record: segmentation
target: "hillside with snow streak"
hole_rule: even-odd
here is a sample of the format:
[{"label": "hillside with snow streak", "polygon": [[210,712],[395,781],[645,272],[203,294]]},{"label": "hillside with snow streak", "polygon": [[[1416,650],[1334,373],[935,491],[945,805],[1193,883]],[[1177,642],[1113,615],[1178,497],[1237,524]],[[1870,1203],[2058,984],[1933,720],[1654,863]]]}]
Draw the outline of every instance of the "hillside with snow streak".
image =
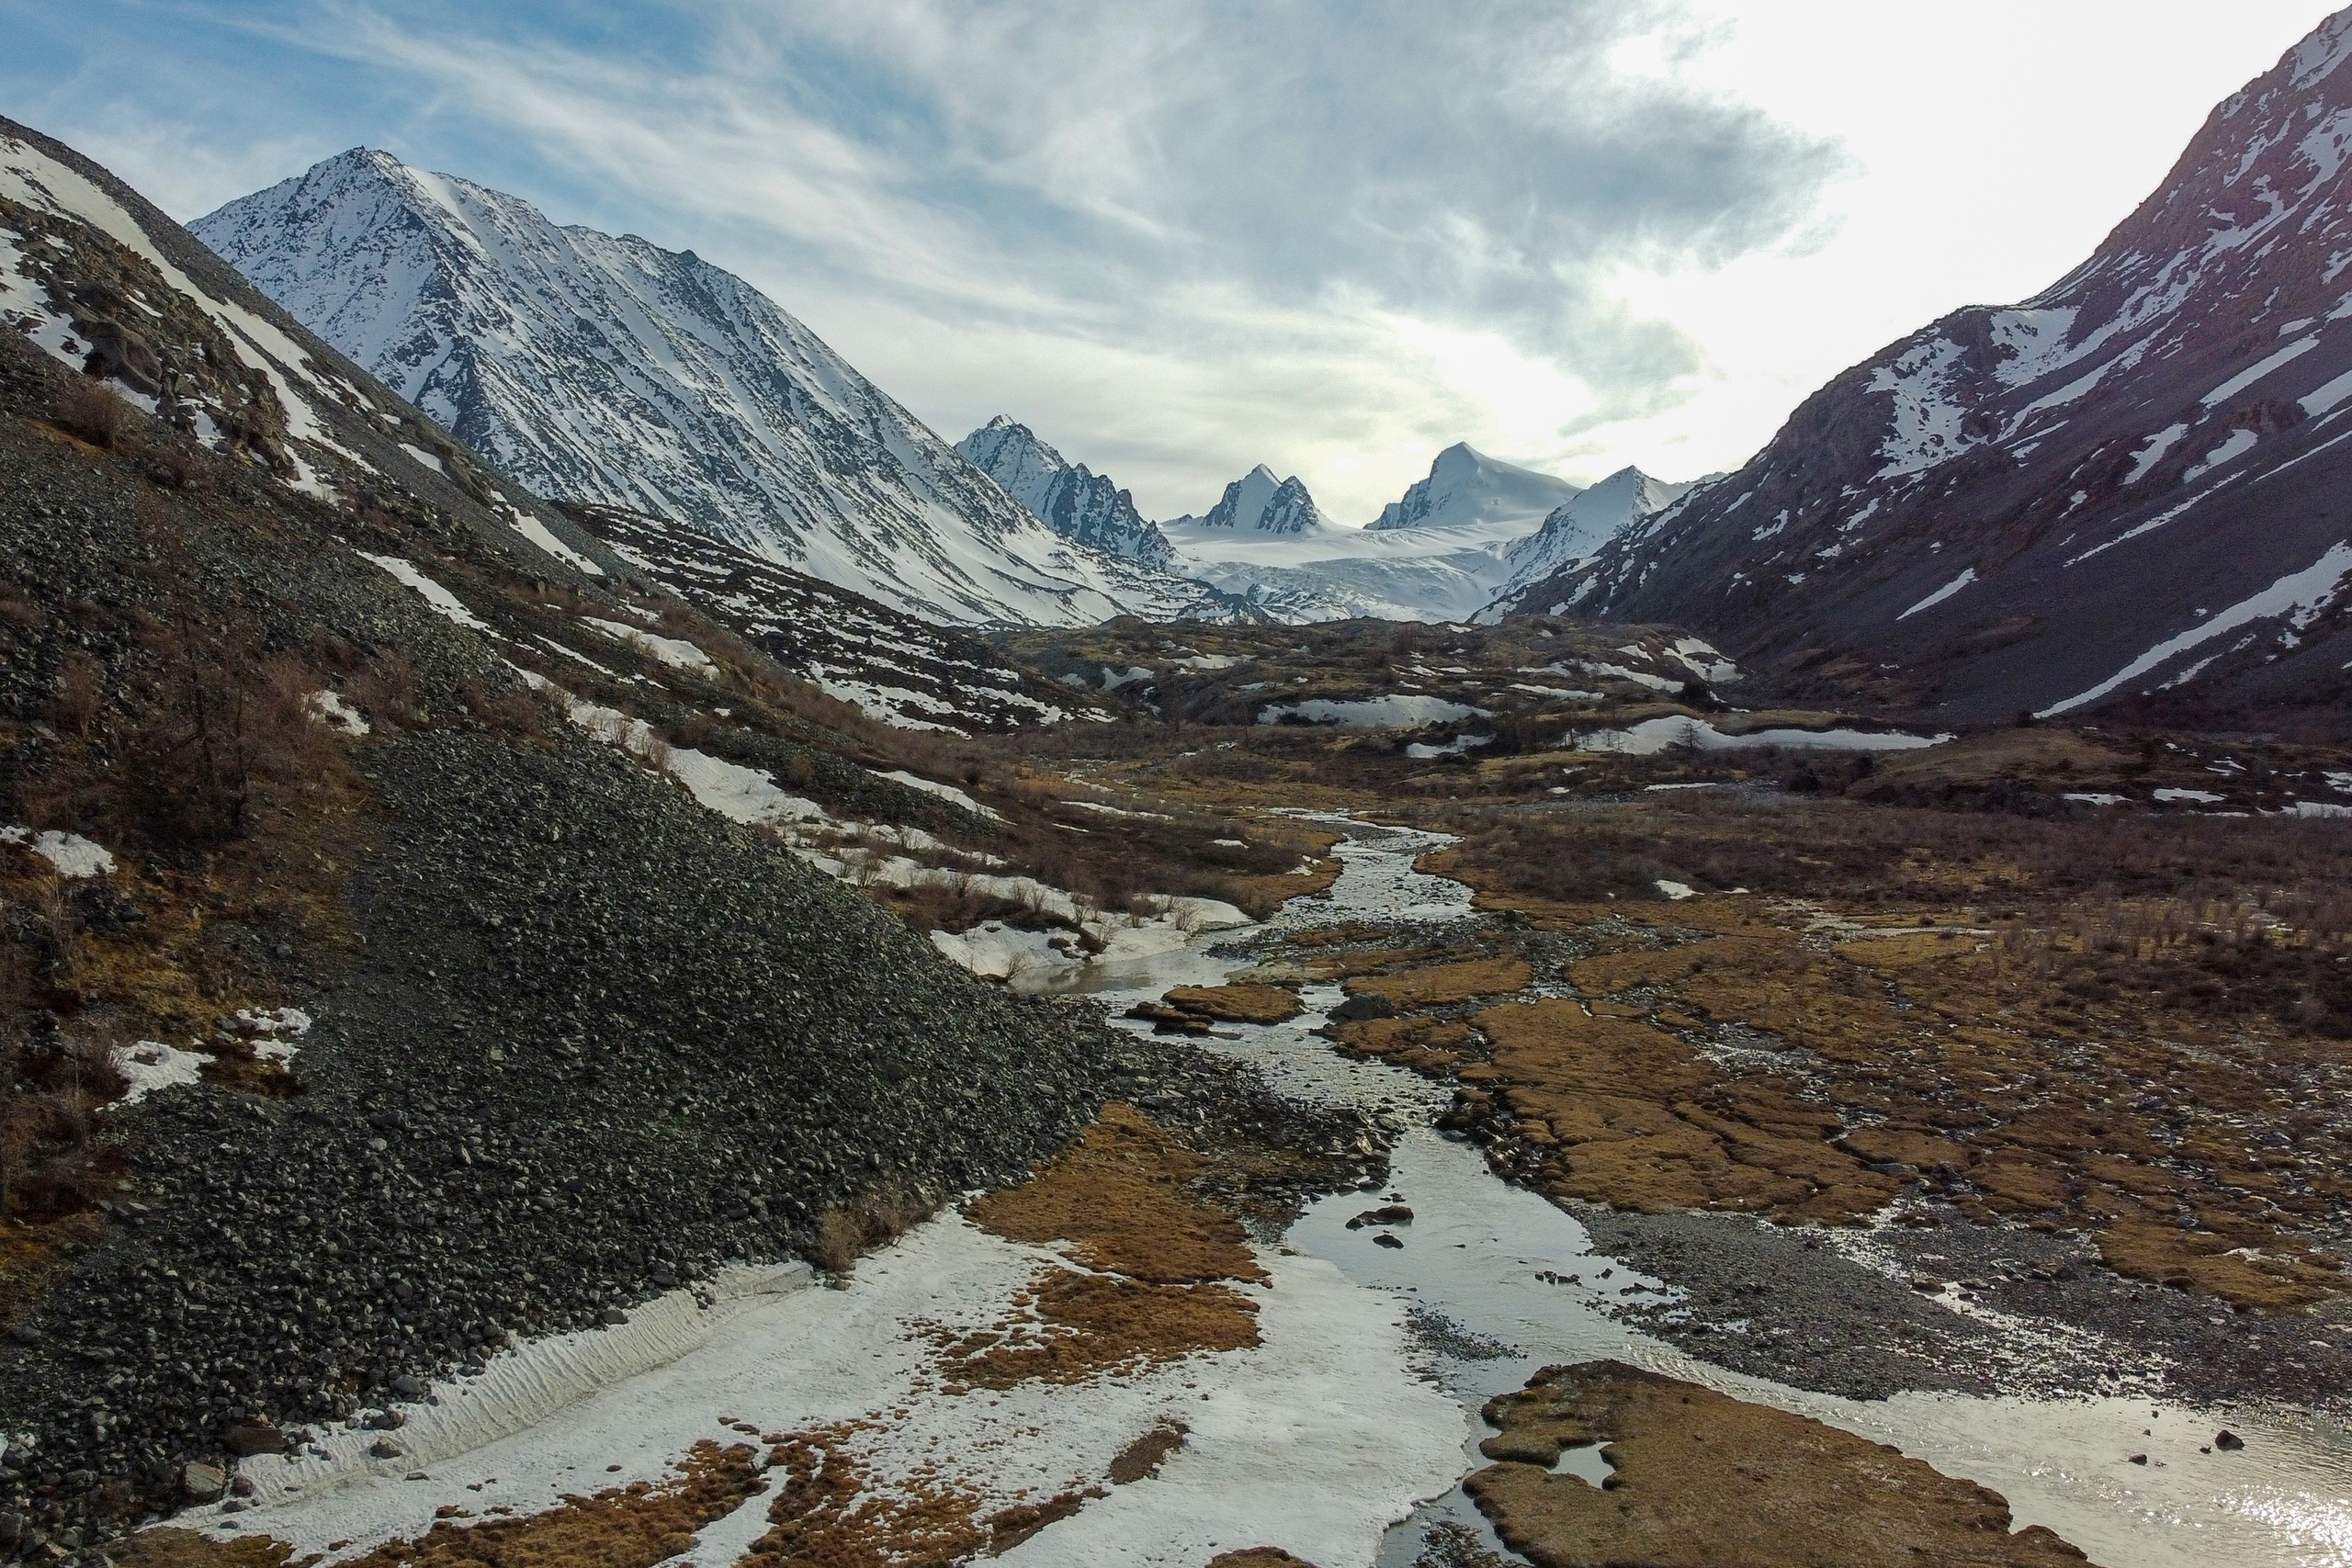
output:
[{"label": "hillside with snow streak", "polygon": [[1172,618],[1202,609],[1204,592],[1153,569],[1057,536],[797,321],[744,281],[687,252],[550,221],[526,201],[458,178],[409,168],[385,152],[350,151],[196,221],[194,231],[296,317],[542,497],[610,504],[676,520],[780,563],[935,622],[1087,625],[1124,612]]},{"label": "hillside with snow streak", "polygon": [[2075,272],[2018,307],[1961,310],[1841,375],[1804,402],[1770,444],[1736,474],[1702,487],[1581,561],[1518,590],[1503,609],[1692,624],[1765,677],[1957,718],[2067,712],[2142,698],[2220,717],[2257,707],[2324,710],[2344,696],[2346,558],[2352,558],[2352,10],[2331,17],[2266,74],[2217,107],[2162,185]]}]

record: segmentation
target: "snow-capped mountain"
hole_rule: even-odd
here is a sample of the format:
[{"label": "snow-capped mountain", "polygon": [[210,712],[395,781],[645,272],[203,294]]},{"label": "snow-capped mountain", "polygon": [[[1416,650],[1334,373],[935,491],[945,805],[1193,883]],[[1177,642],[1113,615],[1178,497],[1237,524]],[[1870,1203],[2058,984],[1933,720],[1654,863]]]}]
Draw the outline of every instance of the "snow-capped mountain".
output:
[{"label": "snow-capped mountain", "polygon": [[1521,523],[1530,534],[1548,516],[1580,494],[1578,487],[1559,479],[1485,456],[1461,442],[1438,454],[1427,477],[1412,484],[1398,502],[1389,503],[1369,526],[1373,532],[1414,527],[1444,527],[1480,523]]},{"label": "snow-capped mountain", "polygon": [[1502,590],[1504,594],[1552,573],[1570,562],[1590,556],[1618,532],[1676,502],[1694,485],[1659,480],[1630,465],[1583,491],[1547,514],[1535,533],[1508,547],[1504,558],[1510,574]]},{"label": "snow-capped mountain", "polygon": [[1173,557],[1173,548],[1156,525],[1140,517],[1128,492],[1080,464],[1070,464],[1024,425],[1001,414],[957,443],[956,450],[994,479],[1010,495],[1060,536],[1153,567],[1165,567]]},{"label": "snow-capped mountain", "polygon": [[1204,514],[1184,516],[1166,523],[1166,529],[1199,533],[1218,532],[1247,536],[1294,536],[1311,533],[1328,525],[1303,482],[1295,476],[1279,480],[1262,463],[1240,479],[1227,484],[1219,501]]},{"label": "snow-capped mountain", "polygon": [[2020,306],[1959,310],[1830,381],[1745,468],[1621,534],[1590,558],[1520,591],[1514,607],[1696,625],[1747,665],[1962,718],[2064,712],[2153,694],[2222,715],[2250,703],[2340,702],[2351,645],[2341,607],[2352,569],[2352,10],[2332,16],[2267,73],[2217,107],[2165,181],[2075,272]]},{"label": "snow-capped mountain", "polygon": [[198,220],[193,230],[287,310],[539,495],[622,506],[679,520],[767,558],[936,622],[1084,625],[1124,612],[1170,617],[1202,610],[1198,591],[1137,562],[1108,556],[1057,536],[795,320],[741,280],[692,254],[549,221],[527,202],[460,179],[411,169],[383,152],[354,150]]},{"label": "snow-capped mountain", "polygon": [[1360,617],[1444,621],[1465,620],[1484,609],[1512,577],[1510,551],[1537,535],[1546,518],[1582,493],[1574,484],[1488,457],[1460,443],[1438,454],[1427,477],[1414,484],[1368,528],[1332,526],[1321,519],[1297,479],[1279,481],[1262,466],[1227,487],[1219,504],[1204,516],[1179,518],[1161,525],[1177,551],[1174,569],[1244,598],[1275,618],[1296,621]]}]

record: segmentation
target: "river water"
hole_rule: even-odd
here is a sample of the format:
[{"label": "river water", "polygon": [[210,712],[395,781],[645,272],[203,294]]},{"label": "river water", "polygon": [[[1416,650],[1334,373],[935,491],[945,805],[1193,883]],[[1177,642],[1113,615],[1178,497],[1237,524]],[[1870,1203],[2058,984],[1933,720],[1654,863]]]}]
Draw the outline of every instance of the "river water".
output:
[{"label": "river water", "polygon": [[[1341,1058],[1312,1032],[1342,993],[1328,986],[1306,990],[1306,1015],[1270,1029],[1236,1026],[1213,1047],[1259,1066],[1277,1089],[1306,1100],[1390,1112],[1405,1125],[1382,1191],[1337,1195],[1312,1205],[1284,1237],[1289,1247],[1334,1265],[1356,1285],[1409,1297],[1438,1380],[1473,1416],[1463,1472],[1479,1466],[1477,1407],[1547,1364],[1611,1357],[1839,1426],[2004,1494],[2019,1524],[2046,1524],[2109,1567],[2352,1568],[2352,1432],[2296,1409],[2188,1409],[2143,1398],[1984,1398],[1917,1393],[1869,1404],[1813,1393],[1715,1368],[1618,1322],[1604,1310],[1631,1286],[1657,1290],[1659,1282],[1593,1251],[1584,1227],[1546,1200],[1497,1179],[1475,1146],[1439,1135],[1431,1124],[1451,1091],[1396,1067]],[[1272,923],[1280,930],[1376,919],[1442,926],[1473,919],[1468,887],[1413,871],[1414,859],[1447,842],[1433,835],[1333,821],[1352,835],[1338,849],[1346,869],[1328,897],[1294,900]],[[1211,955],[1231,933],[1170,954],[1091,970],[1081,984],[1115,1009],[1181,984],[1214,984],[1248,962]],[[1410,1563],[1433,1523],[1456,1520],[1501,1550],[1458,1487],[1392,1529],[1380,1553],[1383,1568]],[[1400,1201],[1415,1211],[1410,1225],[1389,1228],[1402,1248],[1374,1244],[1383,1227],[1347,1228],[1347,1221],[1375,1202]],[[2243,1452],[2199,1454],[2224,1425],[2246,1438]]]}]

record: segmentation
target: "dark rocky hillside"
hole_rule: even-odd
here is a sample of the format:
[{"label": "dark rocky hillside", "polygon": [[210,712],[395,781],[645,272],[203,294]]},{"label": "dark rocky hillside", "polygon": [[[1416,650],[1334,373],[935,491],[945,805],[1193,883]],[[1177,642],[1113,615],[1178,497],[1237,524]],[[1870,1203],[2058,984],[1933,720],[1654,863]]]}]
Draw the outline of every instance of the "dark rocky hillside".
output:
[{"label": "dark rocky hillside", "polygon": [[2352,482],[2352,335],[2343,269],[2352,131],[2352,13],[2339,13],[2211,116],[2164,183],[2080,268],[2017,308],[1961,310],[1841,375],[1809,399],[1747,467],[1620,535],[1597,555],[1514,595],[1507,609],[1693,625],[1760,675],[1803,694],[1873,701],[1962,721],[2141,703],[2176,718],[2339,725],[2348,638],[2341,593],[2352,559],[2344,499]]},{"label": "dark rocky hillside", "polygon": [[[712,753],[796,771],[799,788],[872,818],[952,829],[969,814],[853,763],[793,702],[792,676],[492,473],[259,297],[136,196],[57,143],[0,122],[0,147],[45,183],[0,209],[18,250],[96,204],[140,231],[129,243],[81,223],[39,273],[38,320],[0,334],[0,807],[16,832],[0,859],[0,1527],[69,1551],[89,1531],[173,1506],[200,1462],[299,1440],[299,1427],[380,1402],[517,1335],[589,1325],[722,1263],[809,1252],[825,1227],[875,1230],[956,1190],[1006,1178],[1058,1145],[1109,1091],[1185,1094],[1189,1059],[1119,1045],[1084,1013],[1014,998],[949,966],[919,934],[575,725],[554,682],[661,717],[693,703]],[[151,417],[58,351],[98,341],[108,298],[148,306],[130,353],[153,367],[231,364],[265,343],[271,369],[212,378]],[[667,636],[709,651],[694,669],[639,655]],[[83,845],[101,864],[35,852]]]}]

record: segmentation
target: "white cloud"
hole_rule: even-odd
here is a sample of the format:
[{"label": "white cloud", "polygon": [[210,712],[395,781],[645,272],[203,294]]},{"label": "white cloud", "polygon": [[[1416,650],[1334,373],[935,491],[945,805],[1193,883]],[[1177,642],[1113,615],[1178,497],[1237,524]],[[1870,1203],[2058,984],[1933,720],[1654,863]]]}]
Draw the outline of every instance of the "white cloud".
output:
[{"label": "white cloud", "polygon": [[2264,68],[2325,12],[2314,0],[2241,0],[2220,28],[2207,0],[1986,0],[1963,9],[1844,0],[1498,0],[1465,5],[1035,0],[628,0],[554,17],[439,0],[246,0],[230,10],[91,0],[81,70],[44,69],[38,104],[47,121],[186,216],[360,141],[529,197],[553,215],[692,249],[747,276],[950,438],[1002,411],[1133,489],[1148,514],[1196,510],[1254,461],[1302,476],[1340,519],[1364,520],[1456,438],[1585,480],[1633,460],[1668,478],[1736,465],[1827,377],[1954,306],[2027,295],[2067,270],[2153,186],[2214,101]]}]

